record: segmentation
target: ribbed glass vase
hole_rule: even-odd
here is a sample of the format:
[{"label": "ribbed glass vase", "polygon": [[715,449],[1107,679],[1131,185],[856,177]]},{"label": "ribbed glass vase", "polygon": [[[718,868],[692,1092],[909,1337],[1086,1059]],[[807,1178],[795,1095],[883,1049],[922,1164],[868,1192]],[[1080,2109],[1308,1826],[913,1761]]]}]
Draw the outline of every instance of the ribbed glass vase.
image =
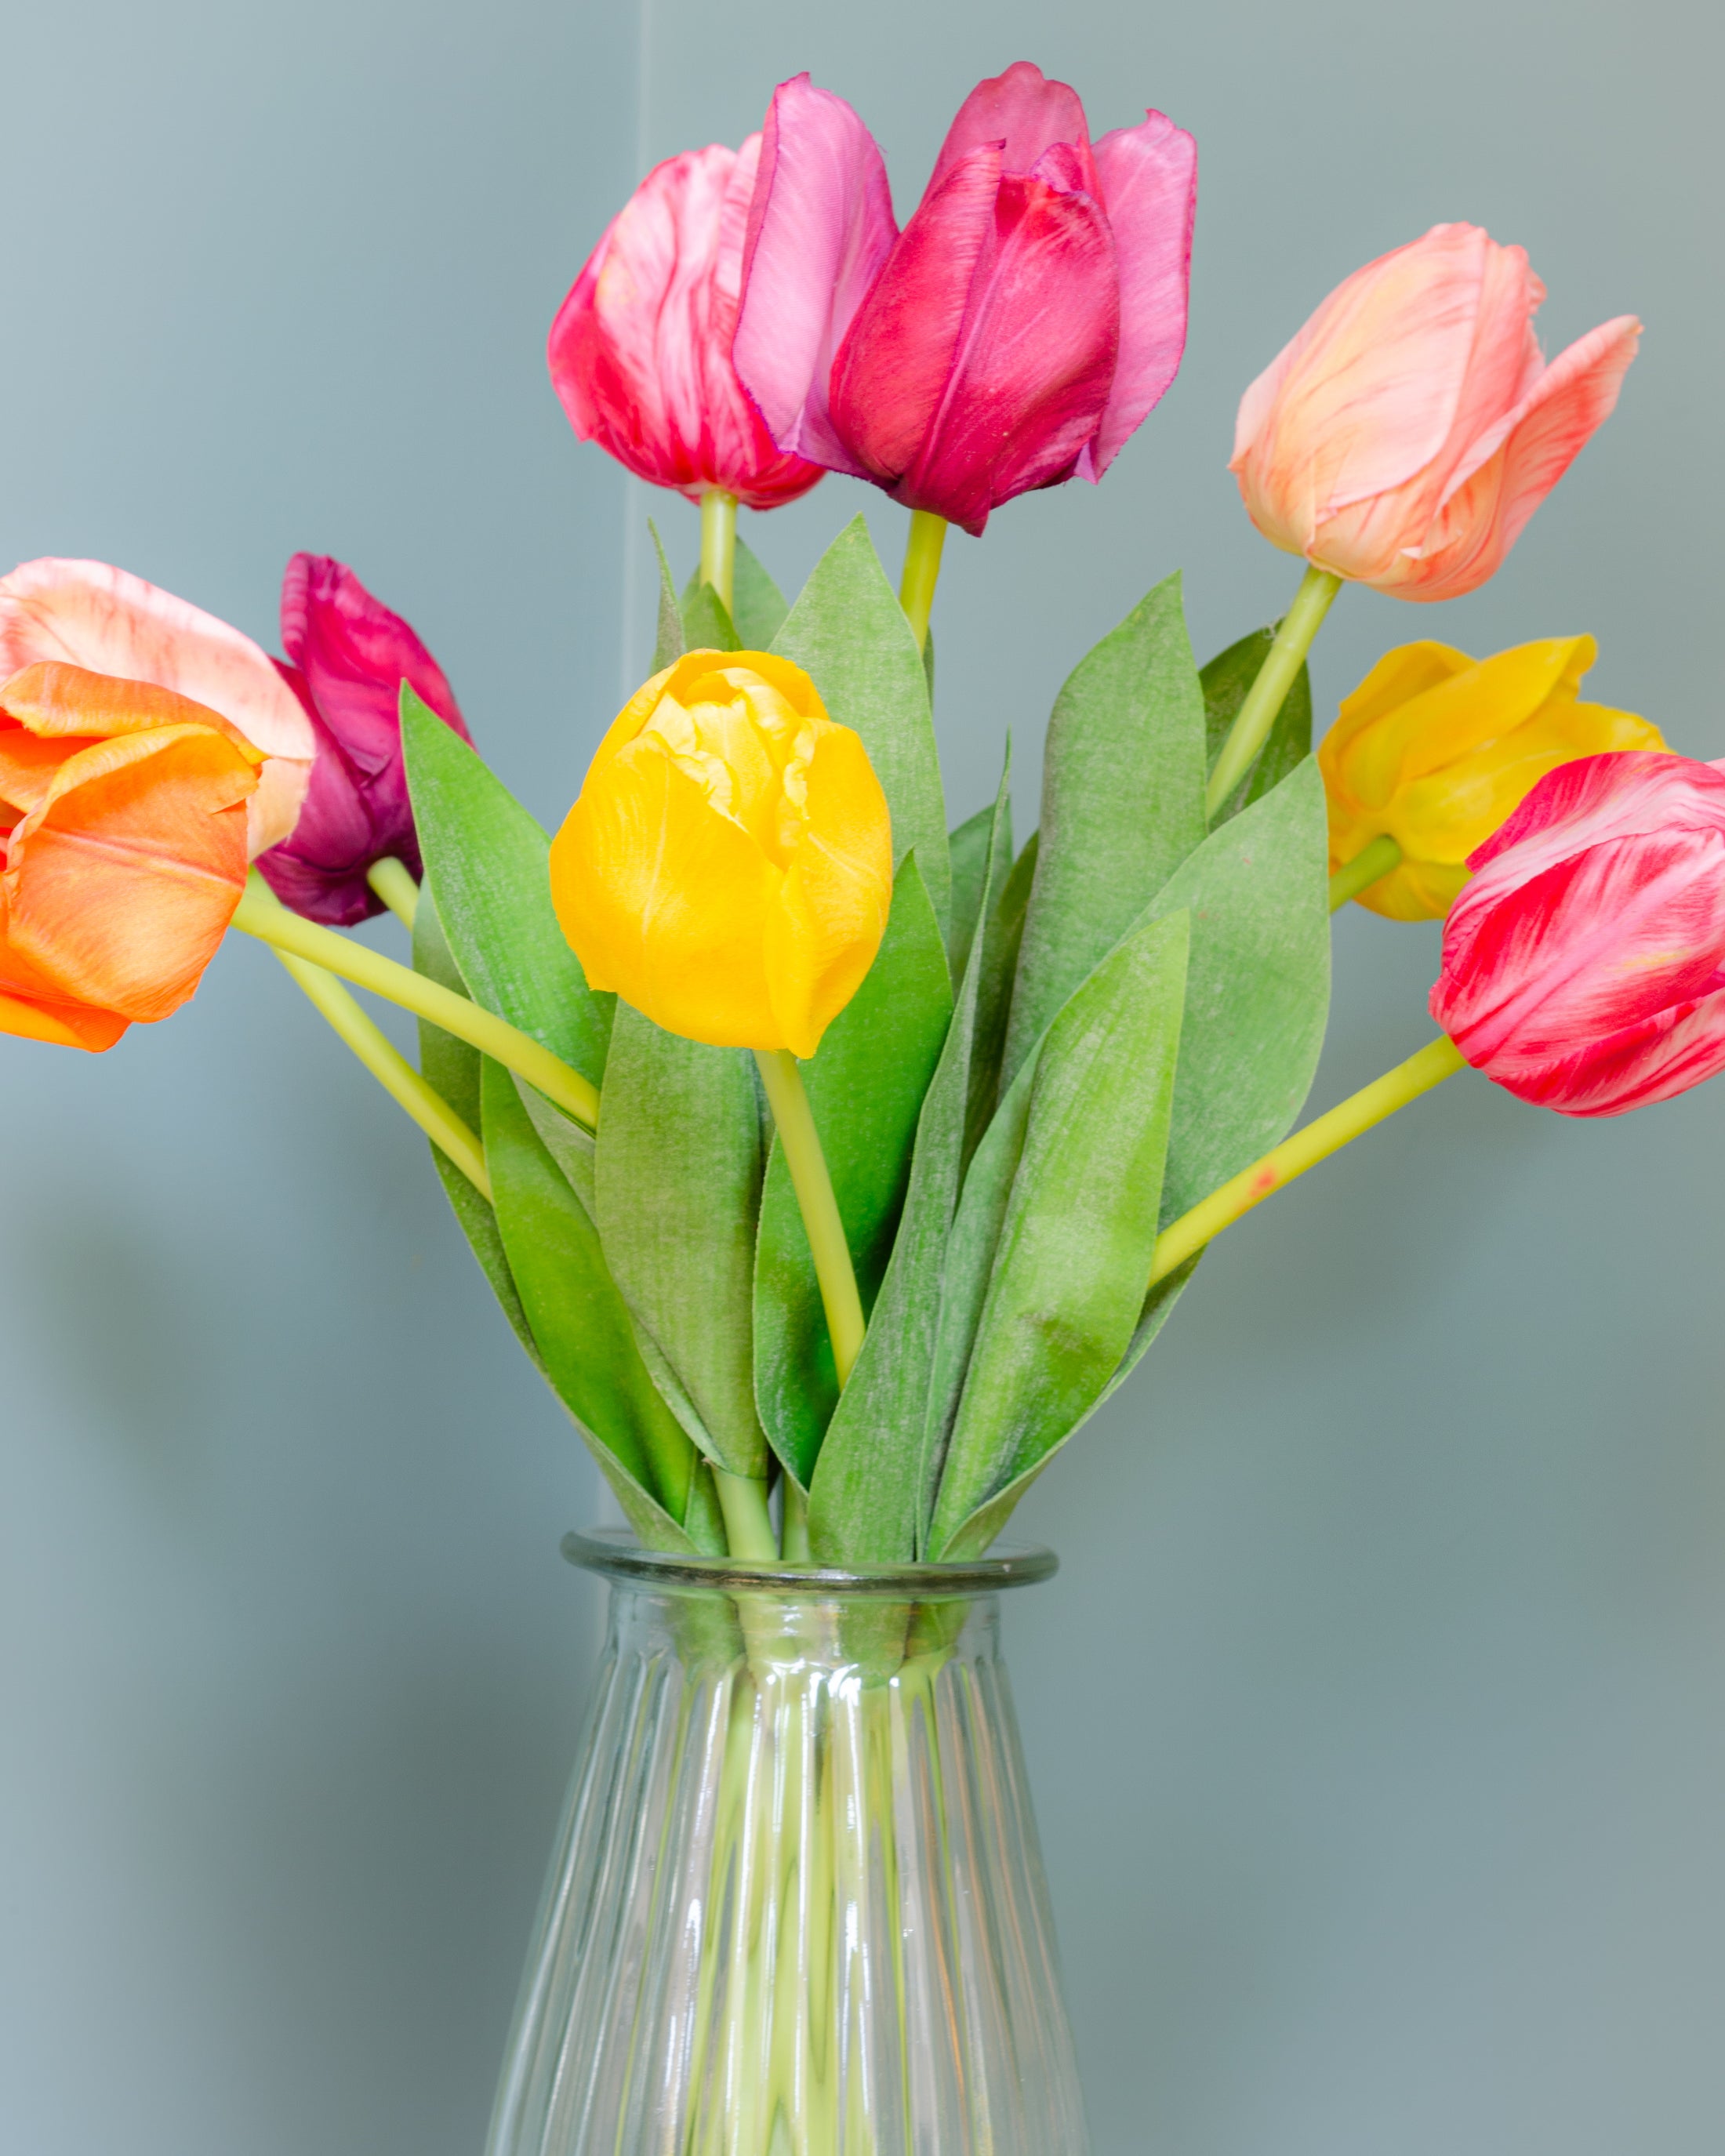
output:
[{"label": "ribbed glass vase", "polygon": [[850,1573],[694,1561],[640,1551],[619,1532],[568,1537],[565,1553],[610,1583],[606,1650],[535,1932],[487,2145],[490,2156],[1082,2156],[1087,2144],[1043,1871],[999,1636],[998,1594],[1053,1572],[1046,1551],[999,1555],[969,1564]]}]

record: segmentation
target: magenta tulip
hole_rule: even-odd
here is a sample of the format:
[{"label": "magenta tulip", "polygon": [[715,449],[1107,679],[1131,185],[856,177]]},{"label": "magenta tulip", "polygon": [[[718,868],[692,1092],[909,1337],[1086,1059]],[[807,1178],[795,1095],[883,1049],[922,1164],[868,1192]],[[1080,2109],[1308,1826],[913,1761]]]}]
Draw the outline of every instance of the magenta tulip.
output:
[{"label": "magenta tulip", "polygon": [[757,134],[736,151],[717,145],[671,158],[655,168],[608,227],[564,301],[550,332],[548,356],[553,385],[578,439],[596,441],[636,476],[698,500],[708,489],[722,489],[752,509],[769,509],[804,494],[824,475],[819,465],[778,449],[737,378],[732,358],[746,226],[762,144]]},{"label": "magenta tulip", "polygon": [[1431,1011],[1469,1062],[1520,1098],[1576,1116],[1611,1116],[1681,1093],[1725,1068],[1725,770],[1670,753],[1627,752],[1588,757],[1548,773],[1468,865],[1475,872],[1449,914]]},{"label": "magenta tulip", "polygon": [[281,634],[289,662],[279,668],[311,718],[317,747],[303,807],[290,837],[259,857],[257,865],[282,901],[309,920],[329,926],[347,927],[384,910],[367,880],[369,869],[385,856],[402,860],[417,879],[422,865],[406,781],[400,733],[399,694],[403,681],[463,739],[471,739],[443,672],[412,627],[374,598],[350,568],[334,558],[295,555],[285,574],[280,602]]},{"label": "magenta tulip", "polygon": [[854,110],[802,75],[774,92],[750,218],[734,358],[779,446],[880,485],[898,501],[980,533],[992,510],[1024,491],[1101,475],[1173,382],[1183,349],[1196,165],[1194,140],[1159,113],[1092,143],[1077,93],[1023,61],[974,90],[953,122],[919,207],[900,234],[879,149]]}]

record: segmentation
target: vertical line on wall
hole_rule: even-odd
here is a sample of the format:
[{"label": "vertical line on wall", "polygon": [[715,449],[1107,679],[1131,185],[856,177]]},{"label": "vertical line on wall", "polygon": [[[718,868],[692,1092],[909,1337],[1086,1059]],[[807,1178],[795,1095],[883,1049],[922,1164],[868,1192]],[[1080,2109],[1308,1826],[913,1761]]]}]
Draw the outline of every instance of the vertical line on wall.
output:
[{"label": "vertical line on wall", "polygon": [[[641,668],[635,643],[646,561],[644,485],[631,474],[624,473],[621,499],[622,577],[619,652],[620,696],[624,701],[639,685]],[[632,188],[646,175],[649,146],[654,0],[637,0],[636,118],[634,167],[629,183]]]}]

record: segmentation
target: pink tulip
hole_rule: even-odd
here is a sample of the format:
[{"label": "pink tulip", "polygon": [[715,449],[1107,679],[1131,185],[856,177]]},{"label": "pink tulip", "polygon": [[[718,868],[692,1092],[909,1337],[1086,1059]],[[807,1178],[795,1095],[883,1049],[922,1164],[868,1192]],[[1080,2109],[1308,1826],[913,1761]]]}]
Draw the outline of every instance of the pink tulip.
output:
[{"label": "pink tulip", "polygon": [[293,828],[309,778],[315,747],[311,724],[270,658],[254,642],[228,624],[133,575],[100,562],[45,558],[23,563],[0,582],[0,681],[38,661],[57,662],[168,689],[218,713],[264,754],[259,784],[248,805],[248,844],[253,856],[283,839]]},{"label": "pink tulip", "polygon": [[655,167],[608,227],[559,310],[550,334],[548,356],[553,384],[578,439],[596,441],[635,475],[696,500],[709,488],[722,488],[753,509],[771,509],[807,492],[824,475],[819,465],[778,449],[737,379],[731,355],[738,302],[745,228],[761,150],[761,136],[753,135],[737,152],[719,145],[675,157]]},{"label": "pink tulip", "polygon": [[1092,143],[1077,93],[1023,61],[974,90],[954,120],[919,207],[900,234],[879,149],[852,108],[801,75],[774,92],[750,222],[734,356],[778,444],[881,486],[896,500],[980,533],[992,510],[1021,493],[1081,475],[1096,481],[1174,379],[1183,347],[1195,179],[1194,141],[1159,113]]},{"label": "pink tulip", "polygon": [[1641,333],[1639,321],[1625,315],[1593,330],[1546,366],[1532,325],[1546,291],[1521,248],[1499,246],[1479,227],[1449,223],[1363,267],[1335,290],[1241,400],[1231,465],[1252,521],[1275,544],[1337,576],[1410,599],[1440,600],[1471,592],[1494,573],[1537,508],[1612,409]]},{"label": "pink tulip", "polygon": [[259,858],[257,866],[283,902],[308,919],[329,926],[347,927],[384,910],[367,882],[367,872],[377,860],[393,855],[419,877],[422,864],[407,785],[401,742],[399,696],[403,681],[463,739],[471,739],[444,674],[412,627],[375,598],[351,569],[336,559],[300,553],[291,558],[285,575],[280,603],[282,644],[290,663],[280,670],[304,705],[316,737],[316,755],[302,810],[290,837]]},{"label": "pink tulip", "polygon": [[1595,755],[1557,768],[1542,779],[1491,839],[1469,858],[1474,873],[1449,914],[1431,1011],[1469,1062],[1520,1098],[1574,1116],[1609,1116],[1674,1096],[1725,1069],[1725,767],[1667,753],[1631,752]]}]

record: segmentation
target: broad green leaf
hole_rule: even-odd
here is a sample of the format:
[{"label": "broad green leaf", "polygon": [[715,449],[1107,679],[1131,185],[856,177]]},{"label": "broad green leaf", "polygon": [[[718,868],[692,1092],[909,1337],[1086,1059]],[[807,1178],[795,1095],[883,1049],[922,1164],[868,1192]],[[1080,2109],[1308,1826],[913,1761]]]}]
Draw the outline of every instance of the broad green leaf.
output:
[{"label": "broad green leaf", "polygon": [[516,1083],[523,1106],[539,1137],[591,1219],[597,1219],[595,1186],[596,1142],[593,1134],[566,1115],[517,1075]]},{"label": "broad green leaf", "polygon": [[[684,588],[680,606],[687,648],[737,649],[768,652],[789,609],[774,579],[741,538],[736,543],[732,608],[727,613],[709,588],[701,587],[698,568]],[[711,617],[701,610],[709,600],[718,613]],[[708,633],[716,628],[729,639]]]},{"label": "broad green leaf", "polygon": [[[810,1491],[810,1534],[814,1553],[825,1563],[906,1562],[916,1556],[919,1469],[945,1245],[957,1200],[982,951],[975,938],[946,1039],[918,1118],[909,1181],[897,1234],[861,1353],[822,1444]],[[1005,782],[996,803],[983,910],[991,910],[1007,875],[1010,853]]]},{"label": "broad green leaf", "polygon": [[680,604],[685,651],[711,649],[729,652],[741,648],[742,640],[726,607],[713,588],[701,582],[698,573],[686,585]]},{"label": "broad green leaf", "polygon": [[1014,983],[1019,964],[1026,910],[1039,851],[1039,834],[1034,832],[1013,867],[985,925],[978,990],[964,1157],[967,1165],[995,1111]]},{"label": "broad green leaf", "polygon": [[658,1374],[660,1358],[676,1383],[665,1394],[711,1460],[737,1476],[765,1476],[768,1450],[755,1407],[752,1348],[754,1250],[765,1153],[757,1075],[745,1050],[708,1046],[665,1032],[625,1003],[617,1006],[596,1147],[597,1219],[607,1260],[641,1337],[641,1351]]},{"label": "broad green leaf", "polygon": [[552,909],[547,862],[549,842],[542,830],[469,746],[424,706],[404,683],[402,691],[403,738],[414,814],[429,888],[452,955],[473,998],[536,1039],[598,1086],[603,1080],[613,998],[592,994]]},{"label": "broad green leaf", "polygon": [[1024,1140],[940,1480],[928,1548],[938,1557],[975,1513],[1061,1443],[1091,1409],[1128,1347],[1141,1313],[1158,1227],[1162,1171],[1169,1135],[1185,989],[1188,924],[1178,916],[1154,919],[1127,937],[1063,1006],[1037,1059]]},{"label": "broad green leaf", "polygon": [[[451,1207],[518,1340],[542,1374],[544,1368],[508,1263],[492,1206],[438,1147],[430,1147],[431,1155]],[[481,1128],[481,1055],[478,1050],[423,1020],[418,1024],[420,1070],[425,1079],[476,1133]],[[413,927],[413,962],[416,971],[460,994],[468,993],[445,940],[429,891],[422,894]]]},{"label": "broad green leaf", "polygon": [[1204,703],[1183,619],[1180,578],[1176,574],[1160,584],[1078,665],[1057,697],[1045,746],[1040,841],[1007,1033],[1001,1084],[1009,1086],[1024,1055],[1099,960],[1126,934],[1179,864],[1205,838]]},{"label": "broad green leaf", "polygon": [[990,804],[951,832],[948,838],[951,875],[951,910],[947,947],[952,978],[961,979],[980,914],[989,841],[994,819],[993,807]]},{"label": "broad green leaf", "polygon": [[[1309,670],[1302,663],[1258,756],[1238,788],[1212,819],[1213,829],[1270,792],[1312,752],[1312,708]],[[1263,629],[1251,632],[1206,664],[1200,674],[1205,706],[1207,769],[1213,767],[1247,692],[1256,678],[1273,642],[1274,630]]]},{"label": "broad green leaf", "polygon": [[945,810],[923,660],[901,607],[879,562],[864,518],[859,514],[827,549],[773,640],[771,649],[803,668],[812,678],[830,717],[860,734],[885,793],[891,816],[895,866],[914,850],[936,914],[944,929],[951,914],[951,877]]},{"label": "broad green leaf", "polygon": [[637,1349],[629,1317],[605,1266],[596,1230],[531,1127],[508,1071],[487,1059],[482,1085],[484,1132],[499,1229],[548,1380],[580,1427],[641,1538],[660,1547],[690,1548],[681,1522],[687,1514],[698,1457],[689,1439],[660,1397]]},{"label": "broad green leaf", "polygon": [[651,671],[655,675],[683,655],[685,643],[682,622],[675,583],[655,522],[649,517],[649,528],[653,541],[659,572],[659,585],[656,638]]},{"label": "broad green leaf", "polygon": [[1174,1219],[1275,1144],[1289,1131],[1310,1087],[1326,1027],[1330,979],[1327,810],[1316,760],[1309,757],[1273,791],[1214,832],[1158,894],[1152,911],[1159,916],[1189,908],[1193,926],[1188,999],[1163,1199],[1164,1220]]},{"label": "broad green leaf", "polygon": [[[953,999],[941,935],[913,855],[900,868],[886,932],[874,963],[853,1000],[830,1024],[816,1055],[802,1066],[866,1314],[875,1305],[902,1208],[919,1112],[947,1030]],[[839,1391],[830,1342],[809,1247],[787,1164],[775,1140],[763,1187],[754,1276],[755,1395],[762,1421],[780,1460],[806,1490]]]}]

